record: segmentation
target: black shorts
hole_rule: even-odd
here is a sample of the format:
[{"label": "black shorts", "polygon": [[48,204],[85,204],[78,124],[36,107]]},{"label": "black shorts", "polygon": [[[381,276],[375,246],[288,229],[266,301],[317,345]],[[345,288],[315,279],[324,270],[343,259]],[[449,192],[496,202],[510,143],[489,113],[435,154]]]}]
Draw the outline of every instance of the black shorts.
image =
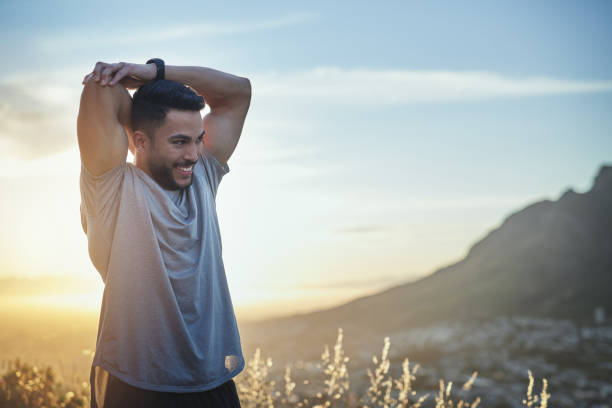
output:
[{"label": "black shorts", "polygon": [[137,388],[126,383],[109,374],[109,380],[104,399],[104,408],[199,408],[241,408],[235,382],[231,379],[216,388],[199,392],[179,393],[154,391]]}]

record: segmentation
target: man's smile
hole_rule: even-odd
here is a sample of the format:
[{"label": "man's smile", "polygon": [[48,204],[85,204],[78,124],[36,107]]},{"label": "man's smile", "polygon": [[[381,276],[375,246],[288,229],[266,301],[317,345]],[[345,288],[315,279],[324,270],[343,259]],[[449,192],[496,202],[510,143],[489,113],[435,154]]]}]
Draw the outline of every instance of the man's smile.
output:
[{"label": "man's smile", "polygon": [[191,166],[178,166],[176,167],[179,174],[186,176],[188,176],[192,174],[193,169],[193,165],[189,165]]}]

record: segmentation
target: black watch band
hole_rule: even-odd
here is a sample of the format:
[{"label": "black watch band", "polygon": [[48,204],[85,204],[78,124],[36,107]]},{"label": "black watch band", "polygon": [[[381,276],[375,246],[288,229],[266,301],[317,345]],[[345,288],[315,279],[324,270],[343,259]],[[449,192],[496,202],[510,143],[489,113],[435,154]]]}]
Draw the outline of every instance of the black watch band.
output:
[{"label": "black watch band", "polygon": [[155,80],[164,79],[165,77],[165,65],[163,60],[159,58],[152,58],[147,61],[146,64],[153,63],[155,64],[157,68]]}]

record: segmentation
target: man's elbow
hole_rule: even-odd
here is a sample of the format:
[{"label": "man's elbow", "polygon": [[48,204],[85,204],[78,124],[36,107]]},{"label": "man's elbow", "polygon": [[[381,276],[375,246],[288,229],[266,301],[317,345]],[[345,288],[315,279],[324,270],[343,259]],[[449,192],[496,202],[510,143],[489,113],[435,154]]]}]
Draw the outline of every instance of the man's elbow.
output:
[{"label": "man's elbow", "polygon": [[240,82],[237,87],[234,93],[232,98],[228,102],[228,106],[236,110],[236,112],[241,111],[240,112],[248,110],[249,105],[250,107],[252,89],[250,80],[248,78],[240,77]]},{"label": "man's elbow", "polygon": [[233,82],[231,89],[228,89],[227,93],[223,99],[208,99],[207,102],[211,109],[211,111],[219,111],[217,112],[232,110],[236,112],[246,110],[250,104],[251,96],[251,83],[248,78],[238,77],[238,79]]},{"label": "man's elbow", "polygon": [[242,92],[241,92],[243,96],[249,99],[251,98],[252,89],[250,80],[247,78],[241,78],[243,79],[243,83],[241,87]]}]

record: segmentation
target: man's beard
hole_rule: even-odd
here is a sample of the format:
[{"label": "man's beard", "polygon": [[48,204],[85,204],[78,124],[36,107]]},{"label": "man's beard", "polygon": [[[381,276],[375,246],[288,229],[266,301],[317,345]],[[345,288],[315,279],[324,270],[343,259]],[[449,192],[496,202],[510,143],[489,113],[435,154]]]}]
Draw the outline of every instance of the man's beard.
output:
[{"label": "man's beard", "polygon": [[169,167],[163,164],[159,164],[149,160],[148,166],[152,176],[155,181],[163,188],[167,190],[178,190],[183,189],[188,187],[192,184],[193,180],[193,172],[190,176],[189,184],[182,186],[178,184],[175,180],[173,172],[174,168],[178,166],[182,166],[185,164],[177,164],[173,167]]}]

